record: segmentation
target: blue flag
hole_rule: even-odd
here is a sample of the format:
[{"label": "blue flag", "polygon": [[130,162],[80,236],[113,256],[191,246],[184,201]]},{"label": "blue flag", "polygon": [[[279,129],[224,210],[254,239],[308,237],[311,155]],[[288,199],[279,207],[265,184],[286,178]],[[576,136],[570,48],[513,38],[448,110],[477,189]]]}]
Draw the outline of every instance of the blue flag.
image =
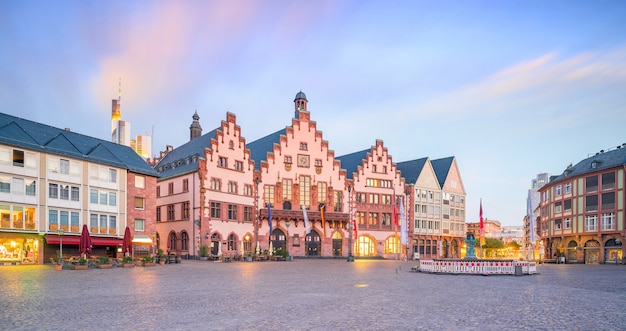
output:
[{"label": "blue flag", "polygon": [[268,202],[267,205],[268,215],[269,229],[269,233],[270,237],[272,235],[272,231],[273,227],[272,220],[270,204]]}]

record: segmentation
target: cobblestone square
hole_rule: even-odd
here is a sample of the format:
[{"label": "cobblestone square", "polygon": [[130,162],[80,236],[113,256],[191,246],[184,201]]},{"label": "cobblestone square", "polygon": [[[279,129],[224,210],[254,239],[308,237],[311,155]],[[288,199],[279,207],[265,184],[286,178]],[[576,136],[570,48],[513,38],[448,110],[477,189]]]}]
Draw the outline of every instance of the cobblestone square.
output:
[{"label": "cobblestone square", "polygon": [[7,267],[0,267],[1,330],[391,330],[623,330],[626,326],[624,307],[626,303],[626,265],[538,265],[538,276],[491,276],[439,275],[409,272],[416,262],[398,262],[391,260],[357,260],[354,264],[341,260],[296,260],[289,262],[222,263],[201,261],[184,261],[180,264],[148,267],[56,271],[51,265]]}]

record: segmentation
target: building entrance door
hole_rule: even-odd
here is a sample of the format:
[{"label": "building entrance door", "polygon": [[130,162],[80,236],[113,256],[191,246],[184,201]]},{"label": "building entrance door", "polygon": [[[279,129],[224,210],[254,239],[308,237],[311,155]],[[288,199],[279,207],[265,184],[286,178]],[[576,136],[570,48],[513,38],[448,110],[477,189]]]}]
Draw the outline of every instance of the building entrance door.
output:
[{"label": "building entrance door", "polygon": [[308,235],[306,235],[305,241],[306,255],[309,256],[320,256],[321,254],[321,242],[319,234],[315,231],[311,231]]}]

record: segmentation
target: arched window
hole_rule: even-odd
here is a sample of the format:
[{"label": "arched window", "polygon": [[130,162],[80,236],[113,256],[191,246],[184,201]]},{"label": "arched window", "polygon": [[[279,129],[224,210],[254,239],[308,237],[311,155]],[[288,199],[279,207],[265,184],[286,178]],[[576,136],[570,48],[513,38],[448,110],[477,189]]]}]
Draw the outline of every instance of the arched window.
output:
[{"label": "arched window", "polygon": [[386,239],[385,244],[385,253],[390,254],[395,254],[400,252],[399,243],[399,239],[395,236],[391,236]]},{"label": "arched window", "polygon": [[177,236],[175,232],[173,231],[171,231],[168,236],[168,252],[177,250]]},{"label": "arched window", "polygon": [[186,251],[188,250],[188,247],[189,237],[186,231],[182,231],[181,234],[181,250]]},{"label": "arched window", "polygon": [[236,249],[236,241],[237,243],[236,237],[234,233],[231,233],[228,237],[228,250],[231,251],[235,251]]}]

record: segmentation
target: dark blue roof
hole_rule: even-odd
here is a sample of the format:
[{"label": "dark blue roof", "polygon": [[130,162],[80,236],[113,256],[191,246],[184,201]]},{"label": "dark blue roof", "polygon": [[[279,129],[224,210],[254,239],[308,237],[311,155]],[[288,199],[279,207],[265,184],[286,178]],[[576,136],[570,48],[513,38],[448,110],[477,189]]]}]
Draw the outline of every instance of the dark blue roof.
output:
[{"label": "dark blue roof", "polygon": [[422,171],[425,164],[428,159],[428,157],[396,163],[397,168],[401,173],[402,177],[405,178],[405,184],[410,185],[415,184],[418,178]]},{"label": "dark blue roof", "polygon": [[353,178],[353,173],[357,172],[358,166],[360,166],[364,163],[362,162],[367,159],[367,153],[371,152],[371,148],[356,152],[355,152],[337,157],[335,159],[341,161],[341,168],[346,170],[346,176],[349,180]]},{"label": "dark blue roof", "polygon": [[57,155],[103,164],[125,169],[132,172],[158,177],[158,173],[148,165],[146,161],[134,151],[130,147],[99,139],[62,129],[5,114],[0,112],[0,143],[16,147]]},{"label": "dark blue roof", "polygon": [[215,138],[217,129],[215,129],[174,149],[168,153],[155,165],[155,169],[161,174],[161,179],[169,178],[198,170],[198,159],[204,157],[204,152],[205,148],[210,148],[210,142],[212,138]]},{"label": "dark blue roof", "polygon": [[618,148],[605,152],[598,153],[581,161],[575,165],[566,169],[562,174],[555,177],[551,182],[557,182],[576,176],[584,175],[584,174],[621,166],[626,165],[626,146],[618,146]]},{"label": "dark blue roof", "polygon": [[295,97],[294,102],[299,99],[303,99],[308,101],[306,97],[305,93],[304,93],[301,91],[297,93]]},{"label": "dark blue roof", "polygon": [[249,143],[245,146],[250,150],[251,159],[255,162],[255,169],[260,169],[260,162],[263,160],[267,160],[267,152],[273,152],[273,147],[274,143],[280,143],[280,135],[285,135],[287,129],[282,129],[271,134]]},{"label": "dark blue roof", "polygon": [[443,188],[450,170],[454,156],[440,159],[435,160],[431,160],[431,164],[436,175],[439,183],[440,187]]}]

